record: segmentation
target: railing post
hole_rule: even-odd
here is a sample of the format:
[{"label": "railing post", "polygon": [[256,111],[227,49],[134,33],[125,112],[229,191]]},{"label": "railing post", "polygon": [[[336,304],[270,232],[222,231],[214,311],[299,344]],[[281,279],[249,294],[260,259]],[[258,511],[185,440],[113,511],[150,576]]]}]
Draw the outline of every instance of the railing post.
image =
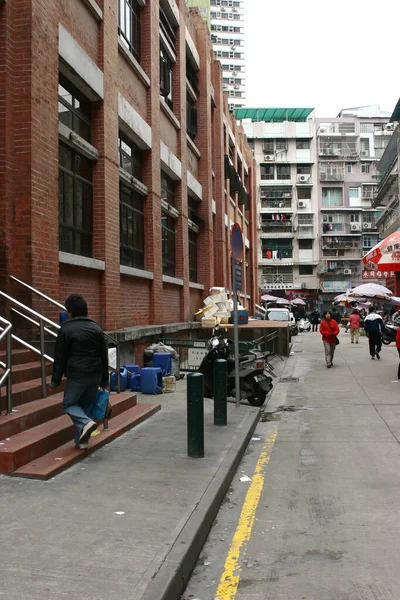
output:
[{"label": "railing post", "polygon": [[204,390],[203,375],[197,372],[188,374],[187,379],[187,431],[188,457],[199,458],[204,457]]},{"label": "railing post", "polygon": [[118,343],[116,346],[116,366],[117,370],[116,374],[117,386],[117,393],[120,393],[120,347]]},{"label": "railing post", "polygon": [[42,388],[42,397],[47,399],[47,393],[46,372],[45,349],[45,340],[44,323],[41,317],[40,319],[40,352],[41,366]]},{"label": "railing post", "polygon": [[227,361],[223,359],[219,359],[214,362],[214,424],[225,426],[227,425]]},{"label": "railing post", "polygon": [[9,374],[7,378],[6,386],[7,400],[7,414],[12,414],[12,353],[11,334],[11,330],[7,333],[6,342],[6,366],[9,370]]}]

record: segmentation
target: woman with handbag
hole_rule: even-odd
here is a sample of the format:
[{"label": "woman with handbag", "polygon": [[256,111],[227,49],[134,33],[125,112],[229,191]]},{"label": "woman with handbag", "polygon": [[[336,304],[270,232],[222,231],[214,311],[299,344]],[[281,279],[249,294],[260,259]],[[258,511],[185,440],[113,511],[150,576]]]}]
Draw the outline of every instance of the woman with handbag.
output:
[{"label": "woman with handbag", "polygon": [[336,347],[339,343],[337,336],[339,333],[339,327],[337,322],[331,317],[331,313],[328,311],[324,313],[324,319],[320,325],[320,334],[321,332],[325,353],[325,357],[327,368],[331,368],[333,365],[333,359]]}]

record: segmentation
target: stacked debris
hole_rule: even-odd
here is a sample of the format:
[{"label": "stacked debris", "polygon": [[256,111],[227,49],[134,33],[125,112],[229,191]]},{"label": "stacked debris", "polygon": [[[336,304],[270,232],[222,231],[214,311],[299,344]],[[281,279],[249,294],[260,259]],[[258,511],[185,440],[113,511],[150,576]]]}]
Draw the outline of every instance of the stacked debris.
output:
[{"label": "stacked debris", "polygon": [[228,294],[224,287],[212,287],[209,291],[210,295],[204,300],[204,305],[200,310],[195,313],[195,319],[202,322],[202,327],[214,327],[218,324],[228,324],[230,320],[233,309],[233,300],[228,298]]}]

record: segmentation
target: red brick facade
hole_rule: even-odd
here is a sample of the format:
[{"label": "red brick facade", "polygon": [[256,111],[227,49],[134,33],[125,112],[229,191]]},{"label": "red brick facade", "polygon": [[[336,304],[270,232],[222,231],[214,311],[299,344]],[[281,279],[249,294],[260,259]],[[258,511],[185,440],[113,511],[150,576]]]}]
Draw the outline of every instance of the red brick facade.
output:
[{"label": "red brick facade", "polygon": [[[8,276],[12,274],[58,300],[64,300],[69,293],[80,293],[87,298],[91,315],[110,330],[141,325],[189,321],[212,285],[231,287],[230,264],[230,225],[236,221],[241,225],[247,247],[242,303],[252,310],[257,299],[257,269],[255,164],[241,128],[227,109],[227,100],[222,89],[220,64],[215,60],[207,28],[197,9],[187,10],[184,0],[146,0],[140,12],[141,36],[141,53],[139,62],[124,48],[118,33],[118,0],[21,0],[0,5],[0,219],[3,225],[0,232],[0,288],[11,290]],[[99,154],[93,162],[93,248],[91,260],[59,253],[59,140],[58,83],[61,62],[64,74],[75,84],[98,91],[93,79],[100,73],[104,91],[103,98],[91,99],[91,144]],[[143,183],[147,188],[144,204],[144,269],[120,269],[120,221],[119,194],[120,178],[118,136],[121,125],[136,140],[143,134]],[[165,167],[166,152],[175,169],[176,249],[174,278],[164,277],[161,214],[161,169]],[[172,68],[173,111],[160,98],[160,2],[167,13],[180,20],[175,32],[176,62]],[[193,142],[187,135],[187,55],[199,57],[197,103],[198,131]],[[202,196],[196,205],[201,224],[197,237],[198,259],[196,285],[189,281],[189,226],[188,197],[194,190]],[[230,192],[224,164],[229,148],[233,167],[237,170],[249,193],[247,208],[239,204],[238,195]],[[126,122],[119,109],[121,96],[133,117],[134,124]],[[64,50],[60,30],[72,38],[72,46]],[[151,133],[151,150],[147,138],[143,128]]]}]

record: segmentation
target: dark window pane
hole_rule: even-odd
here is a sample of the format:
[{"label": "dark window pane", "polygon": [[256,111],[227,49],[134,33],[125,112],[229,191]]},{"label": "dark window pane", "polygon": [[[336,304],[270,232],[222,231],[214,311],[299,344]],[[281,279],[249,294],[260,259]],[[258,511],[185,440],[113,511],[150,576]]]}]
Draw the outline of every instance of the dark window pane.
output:
[{"label": "dark window pane", "polygon": [[126,186],[122,184],[120,186],[120,260],[122,265],[143,269],[144,267],[144,198]]},{"label": "dark window pane", "polygon": [[80,91],[75,88],[64,76],[60,75],[59,92],[59,121],[71,129],[87,141],[91,142],[91,102],[87,100]]}]

